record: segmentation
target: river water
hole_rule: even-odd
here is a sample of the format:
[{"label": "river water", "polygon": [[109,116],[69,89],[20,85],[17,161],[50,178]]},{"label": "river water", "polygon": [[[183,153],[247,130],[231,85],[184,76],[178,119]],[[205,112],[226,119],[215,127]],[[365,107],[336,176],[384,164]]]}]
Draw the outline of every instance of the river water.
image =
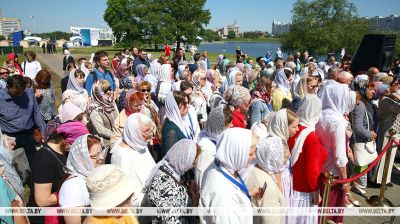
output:
[{"label": "river water", "polygon": [[[276,49],[282,45],[280,43],[266,42],[220,42],[214,43],[216,42],[212,43],[203,43],[198,46],[199,53],[200,52],[205,50],[209,52],[220,53],[226,53],[235,54],[236,52],[236,47],[239,46],[242,51],[243,54],[246,53],[250,55],[251,57],[255,58],[259,56],[265,56],[265,55],[267,51],[271,51],[273,53],[273,57],[274,59]],[[285,59],[288,55],[284,53],[284,54]]]}]

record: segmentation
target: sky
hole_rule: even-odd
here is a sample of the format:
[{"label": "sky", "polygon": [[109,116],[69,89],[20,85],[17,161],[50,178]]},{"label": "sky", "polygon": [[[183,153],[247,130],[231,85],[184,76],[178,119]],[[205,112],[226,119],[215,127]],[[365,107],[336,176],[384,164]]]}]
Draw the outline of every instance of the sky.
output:
[{"label": "sky", "polygon": [[[19,18],[22,30],[28,30],[39,33],[45,32],[60,31],[70,32],[70,26],[79,26],[103,28],[107,27],[107,23],[103,20],[103,15],[107,5],[107,0],[42,0],[38,1],[26,0],[0,0],[0,9],[2,10],[4,17],[15,18]],[[240,32],[258,30],[271,32],[272,21],[275,20],[286,23],[291,21],[291,10],[295,0],[284,0],[280,1],[272,0],[206,0],[205,8],[210,10],[212,18],[206,28],[221,28],[228,24],[232,24],[235,18],[240,26]],[[377,16],[388,16],[394,14],[400,15],[399,0],[349,0],[357,6],[359,16],[366,16],[370,17]],[[33,24],[35,22],[35,31]],[[33,20],[30,16],[34,16]]]}]

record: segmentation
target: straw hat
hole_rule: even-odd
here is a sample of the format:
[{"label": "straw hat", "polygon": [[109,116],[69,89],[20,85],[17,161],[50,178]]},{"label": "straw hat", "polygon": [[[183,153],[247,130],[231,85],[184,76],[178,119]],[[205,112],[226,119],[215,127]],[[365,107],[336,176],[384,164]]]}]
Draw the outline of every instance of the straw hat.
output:
[{"label": "straw hat", "polygon": [[133,186],[137,183],[135,183],[134,179],[124,174],[122,170],[118,166],[110,164],[102,165],[94,169],[89,175],[87,179],[86,185],[90,195],[90,203],[91,207],[96,207],[97,210],[103,210],[115,207],[119,205],[126,200],[130,196],[134,193]]}]

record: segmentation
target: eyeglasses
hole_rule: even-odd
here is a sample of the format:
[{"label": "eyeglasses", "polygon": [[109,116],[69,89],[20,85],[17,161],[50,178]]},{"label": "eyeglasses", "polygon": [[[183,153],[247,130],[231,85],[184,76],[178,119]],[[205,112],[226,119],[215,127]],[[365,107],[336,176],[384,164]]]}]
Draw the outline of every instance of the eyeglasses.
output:
[{"label": "eyeglasses", "polygon": [[107,147],[103,146],[102,146],[100,151],[92,155],[90,155],[91,160],[92,159],[96,159],[94,160],[99,161],[100,157],[101,154],[103,158],[104,159],[108,150]]},{"label": "eyeglasses", "polygon": [[310,88],[314,89],[318,87],[318,85],[309,86],[312,87]]},{"label": "eyeglasses", "polygon": [[152,90],[150,89],[141,89],[141,92],[144,92],[142,93],[146,92],[150,92]]}]

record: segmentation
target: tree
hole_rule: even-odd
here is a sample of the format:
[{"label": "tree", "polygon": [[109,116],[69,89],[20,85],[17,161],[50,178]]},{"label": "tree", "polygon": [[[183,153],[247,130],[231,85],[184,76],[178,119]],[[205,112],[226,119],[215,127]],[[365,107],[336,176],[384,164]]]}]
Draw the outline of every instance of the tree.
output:
[{"label": "tree", "polygon": [[0,35],[0,41],[7,40],[5,39],[7,38],[2,35]]},{"label": "tree", "polygon": [[187,42],[195,43],[200,42],[196,37],[205,31],[203,26],[207,24],[211,18],[209,10],[203,10],[206,0],[163,0],[107,0],[108,7],[105,11],[104,18],[113,31],[117,41],[127,44],[143,45],[146,44],[153,44],[157,47],[161,43],[163,44],[175,41],[179,44],[185,38]]},{"label": "tree", "polygon": [[62,39],[69,40],[69,39],[72,35],[72,33],[70,33],[59,31],[53,31],[55,32],[41,33],[31,34],[34,36],[40,37],[44,39],[57,40]]},{"label": "tree", "polygon": [[221,39],[216,31],[215,31],[208,29],[206,31],[205,29],[202,35],[204,39],[205,40],[209,42],[215,41],[219,41]]},{"label": "tree", "polygon": [[368,31],[368,25],[365,19],[359,18],[356,15],[357,11],[355,6],[347,0],[315,0],[311,1],[303,0],[297,0],[292,9],[292,24],[290,27],[290,32],[283,34],[281,40],[284,50],[289,51],[297,50],[302,51],[308,50],[309,53],[315,56],[325,55],[331,49],[338,51],[344,46],[347,53],[354,53],[362,39],[363,35]]},{"label": "tree", "polygon": [[231,30],[229,30],[228,33],[227,38],[230,39],[234,39],[236,36],[235,32]]}]

